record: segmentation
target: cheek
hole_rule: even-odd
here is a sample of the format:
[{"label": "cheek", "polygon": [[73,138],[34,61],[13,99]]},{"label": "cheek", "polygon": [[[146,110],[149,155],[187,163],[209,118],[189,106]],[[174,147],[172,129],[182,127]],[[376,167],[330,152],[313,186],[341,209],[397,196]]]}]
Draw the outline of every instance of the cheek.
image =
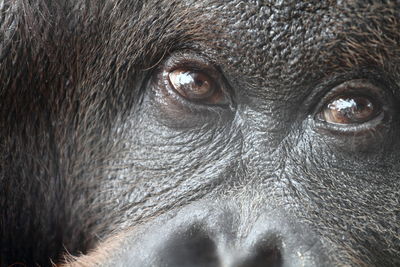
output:
[{"label": "cheek", "polygon": [[[398,164],[396,158],[398,154],[400,144],[395,142],[396,138],[397,129],[390,128],[375,129],[375,131],[368,130],[357,135],[353,133],[347,135],[343,134],[338,135],[328,131],[317,130],[311,127],[312,124],[306,122],[304,125],[304,131],[298,141],[293,147],[289,160],[294,162],[288,165],[294,166],[294,173],[299,173],[293,177],[299,176],[303,179],[302,183],[314,186],[325,184],[327,191],[332,192],[349,189],[360,192],[366,187],[361,185],[365,183],[369,185],[374,184],[378,185],[385,181],[389,180],[391,176],[392,168]],[[295,139],[291,136],[290,140]],[[329,188],[333,186],[336,188]]]},{"label": "cheek", "polygon": [[183,204],[194,198],[198,198],[209,192],[217,184],[223,181],[232,168],[240,150],[237,144],[237,136],[225,127],[211,129],[207,128],[192,130],[171,128],[154,119],[154,113],[150,113],[145,108],[138,111],[125,121],[122,127],[118,127],[114,140],[112,155],[105,165],[107,179],[102,186],[102,192],[109,192],[104,197],[106,201],[111,199],[115,208],[130,219],[126,223],[133,224],[139,220],[152,215],[160,211],[167,211],[170,207]]},{"label": "cheek", "polygon": [[320,129],[316,129],[308,131],[308,138],[313,140],[312,142],[317,145],[320,149],[337,155],[341,157],[353,159],[357,156],[366,160],[382,157],[386,153],[392,150],[393,144],[395,143],[397,130],[392,125],[384,124],[382,125],[377,125],[375,128],[367,129],[357,132],[335,132],[334,130]]}]

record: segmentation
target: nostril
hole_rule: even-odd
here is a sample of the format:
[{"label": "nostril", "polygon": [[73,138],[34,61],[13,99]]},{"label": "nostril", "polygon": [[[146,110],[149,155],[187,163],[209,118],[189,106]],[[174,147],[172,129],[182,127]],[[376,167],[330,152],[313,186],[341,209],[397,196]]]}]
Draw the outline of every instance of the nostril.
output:
[{"label": "nostril", "polygon": [[248,260],[248,262],[243,266],[254,267],[281,267],[282,265],[282,260],[281,253],[279,249],[275,247],[269,247],[271,248],[267,248],[259,249],[256,253],[253,258]]},{"label": "nostril", "polygon": [[261,242],[254,248],[253,253],[238,265],[238,267],[282,267],[283,263],[281,251],[280,247],[281,247],[279,239],[270,237],[265,240]]},{"label": "nostril", "polygon": [[186,231],[175,233],[177,234],[166,243],[161,252],[162,254],[159,266],[200,266],[209,267],[220,266],[218,258],[216,246],[214,242],[202,228],[198,226],[194,226]]}]

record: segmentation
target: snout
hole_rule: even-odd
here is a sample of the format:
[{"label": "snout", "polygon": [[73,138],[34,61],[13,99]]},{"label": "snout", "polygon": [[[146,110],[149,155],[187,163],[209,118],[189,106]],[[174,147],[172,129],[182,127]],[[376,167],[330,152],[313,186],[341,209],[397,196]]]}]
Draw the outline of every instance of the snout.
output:
[{"label": "snout", "polygon": [[219,266],[228,267],[259,267],[331,266],[320,239],[309,229],[288,216],[278,212],[267,212],[260,214],[243,214],[231,208],[219,208],[212,204],[190,206],[176,213],[163,216],[161,220],[134,230],[127,235],[122,242],[118,253],[113,253],[104,266],[168,266],[175,267],[184,266],[215,267]]},{"label": "snout", "polygon": [[208,231],[202,227],[197,225],[193,225],[184,232],[176,233],[176,236],[167,241],[160,251],[160,259],[159,266],[205,266],[209,267],[224,266],[233,266],[237,267],[252,266],[265,266],[278,267],[283,266],[282,251],[282,243],[279,236],[272,232],[268,233],[261,237],[252,244],[239,243],[231,237],[216,236],[212,231]]}]

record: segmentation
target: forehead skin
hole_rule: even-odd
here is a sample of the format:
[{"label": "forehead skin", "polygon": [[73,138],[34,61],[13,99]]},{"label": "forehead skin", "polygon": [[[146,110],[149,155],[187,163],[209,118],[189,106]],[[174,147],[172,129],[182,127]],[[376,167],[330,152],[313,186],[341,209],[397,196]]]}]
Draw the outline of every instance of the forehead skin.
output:
[{"label": "forehead skin", "polygon": [[292,87],[302,83],[315,81],[338,72],[344,72],[350,69],[369,67],[379,68],[388,73],[394,74],[398,73],[400,48],[398,44],[399,40],[399,17],[398,13],[399,3],[394,1],[383,5],[380,1],[318,1],[227,1],[222,3],[208,5],[204,8],[217,23],[215,25],[222,24],[222,32],[227,32],[221,46],[228,48],[217,53],[224,55],[232,70],[245,77],[249,83],[263,84],[262,88],[268,87],[269,94],[276,88],[278,94],[283,94]]}]

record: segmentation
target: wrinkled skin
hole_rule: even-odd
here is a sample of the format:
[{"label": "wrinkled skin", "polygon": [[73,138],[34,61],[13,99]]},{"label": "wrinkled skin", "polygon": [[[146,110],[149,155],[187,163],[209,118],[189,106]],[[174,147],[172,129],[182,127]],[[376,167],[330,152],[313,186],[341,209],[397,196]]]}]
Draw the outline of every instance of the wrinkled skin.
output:
[{"label": "wrinkled skin", "polygon": [[[139,266],[400,266],[400,260],[400,112],[400,3],[396,1],[228,1],[28,0],[0,0],[0,266],[16,263],[50,265],[50,260],[60,263],[65,261],[65,253],[80,257],[69,258],[70,265]],[[184,98],[172,89],[165,74],[177,68],[186,68],[208,73],[218,86],[224,103],[205,103]],[[355,123],[330,123],[321,113],[334,98],[342,95],[371,100],[375,111],[365,120]]]}]

